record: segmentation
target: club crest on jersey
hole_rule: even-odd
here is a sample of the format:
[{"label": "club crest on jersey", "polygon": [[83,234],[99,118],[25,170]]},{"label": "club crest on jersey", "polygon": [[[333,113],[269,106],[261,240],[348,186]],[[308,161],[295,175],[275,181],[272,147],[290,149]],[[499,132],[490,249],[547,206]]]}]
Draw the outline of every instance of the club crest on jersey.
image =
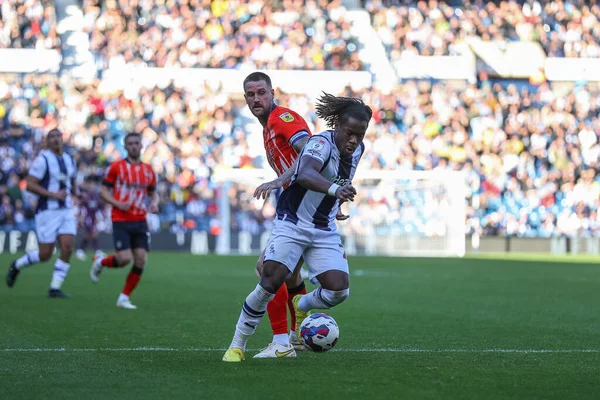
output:
[{"label": "club crest on jersey", "polygon": [[282,114],[278,117],[281,119],[285,122],[288,123],[294,121],[294,117],[288,112],[286,112]]},{"label": "club crest on jersey", "polygon": [[311,148],[314,150],[318,150],[322,149],[325,143],[325,141],[323,140],[313,141]]}]

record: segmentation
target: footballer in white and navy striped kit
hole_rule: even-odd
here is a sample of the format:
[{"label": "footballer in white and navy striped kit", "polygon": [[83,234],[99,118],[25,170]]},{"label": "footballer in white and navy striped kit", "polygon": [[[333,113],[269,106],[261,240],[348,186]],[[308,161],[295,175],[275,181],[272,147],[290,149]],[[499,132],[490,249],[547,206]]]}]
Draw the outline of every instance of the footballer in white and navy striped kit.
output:
[{"label": "footballer in white and navy striped kit", "polygon": [[[339,206],[339,199],[328,194],[309,190],[298,182],[299,164],[288,189],[281,194],[277,205],[277,219],[291,222],[304,228],[312,228],[324,231],[336,231],[335,217]],[[322,164],[320,172],[325,179],[340,186],[344,186],[350,183],[355,174],[358,163],[364,152],[364,142],[360,144],[351,155],[342,156],[334,141],[335,130],[327,130],[311,138],[301,153],[299,158],[306,157],[314,158]]]},{"label": "footballer in white and navy striped kit", "polygon": [[336,216],[341,202],[354,200],[355,190],[351,183],[364,150],[363,139],[373,112],[360,99],[334,96],[324,93],[317,105],[317,115],[327,121],[328,126],[332,129],[311,137],[302,150],[292,183],[285,189],[278,200],[275,224],[265,251],[263,270],[260,282],[244,302],[232,343],[222,359],[226,362],[238,362],[243,360],[246,344],[264,314],[268,303],[289,275],[294,271],[299,259],[303,257],[308,267],[311,282],[322,285],[307,295],[296,295],[293,300],[297,322],[296,331],[312,309],[329,309],[343,302],[349,296],[349,269],[341,238],[336,229]]},{"label": "footballer in white and navy striped kit", "polygon": [[62,284],[67,275],[70,268],[70,259],[77,230],[77,223],[73,207],[72,194],[76,193],[75,178],[77,171],[75,160],[63,150],[62,132],[57,129],[52,129],[47,136],[47,149],[41,151],[32,164],[27,179],[27,190],[39,196],[35,219],[39,250],[30,252],[12,263],[6,279],[9,287],[14,285],[17,276],[22,269],[31,265],[49,260],[52,254],[58,238],[60,254],[54,265],[54,270],[49,292],[49,297],[58,298],[70,297],[61,291]]}]

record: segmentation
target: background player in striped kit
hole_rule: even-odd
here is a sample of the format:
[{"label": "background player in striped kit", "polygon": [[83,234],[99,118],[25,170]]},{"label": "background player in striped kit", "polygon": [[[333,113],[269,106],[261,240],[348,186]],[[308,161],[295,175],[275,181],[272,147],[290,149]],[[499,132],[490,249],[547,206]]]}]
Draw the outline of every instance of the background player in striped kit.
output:
[{"label": "background player in striped kit", "polygon": [[[143,163],[140,159],[142,147],[141,135],[137,133],[129,133],[124,140],[127,158],[111,164],[107,170],[100,193],[103,200],[112,205],[111,217],[113,225],[113,239],[116,252],[106,257],[95,257],[90,273],[93,282],[97,283],[103,268],[117,268],[126,267],[133,259],[133,266],[126,279],[126,283],[116,303],[117,307],[129,309],[138,308],[132,304],[129,297],[139,283],[145,265],[150,244],[150,234],[146,220],[147,212],[154,213],[158,212],[159,197],[155,190],[156,184],[156,176],[150,165]],[[151,198],[148,206],[146,206],[149,195]]]},{"label": "background player in striped kit", "polygon": [[29,252],[22,257],[12,262],[6,278],[7,285],[12,288],[20,271],[27,267],[40,262],[45,262],[51,258],[55,245],[58,240],[60,254],[54,265],[54,270],[48,296],[52,298],[67,298],[71,296],[62,292],[61,287],[70,269],[70,260],[73,250],[75,238],[77,231],[77,223],[73,208],[72,195],[78,196],[75,181],[77,169],[74,159],[64,151],[62,132],[57,129],[53,129],[46,135],[46,143],[47,149],[42,150],[32,164],[27,177],[27,190],[39,196],[35,219],[38,244],[38,250]]},{"label": "background player in striped kit", "polygon": [[292,183],[283,192],[278,202],[275,225],[268,243],[260,282],[244,302],[232,342],[222,360],[226,362],[239,362],[243,360],[247,341],[254,332],[264,313],[268,303],[287,278],[293,272],[300,257],[304,258],[308,266],[311,281],[321,285],[311,293],[293,298],[297,321],[310,310],[331,308],[343,302],[349,295],[349,273],[348,264],[340,236],[336,229],[335,219],[340,201],[353,201],[357,190],[350,184],[364,150],[363,139],[373,112],[360,99],[341,97],[324,94],[317,103],[317,115],[327,121],[329,127],[333,129],[311,137],[302,151]]}]

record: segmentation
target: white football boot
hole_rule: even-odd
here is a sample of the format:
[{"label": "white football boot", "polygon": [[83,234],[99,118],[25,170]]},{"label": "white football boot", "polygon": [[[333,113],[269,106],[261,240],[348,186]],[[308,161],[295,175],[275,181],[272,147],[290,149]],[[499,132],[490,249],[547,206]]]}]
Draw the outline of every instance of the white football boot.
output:
[{"label": "white football boot", "polygon": [[129,299],[119,299],[116,304],[116,305],[118,308],[130,309],[137,309],[137,306],[133,305]]},{"label": "white football boot", "polygon": [[296,357],[296,353],[294,347],[290,344],[287,346],[277,343],[270,343],[267,348],[264,349],[252,358],[283,358]]},{"label": "white football boot", "polygon": [[99,281],[100,275],[102,271],[103,267],[101,264],[101,262],[103,258],[102,256],[98,254],[94,256],[92,266],[90,270],[90,277],[93,283],[97,284]]}]

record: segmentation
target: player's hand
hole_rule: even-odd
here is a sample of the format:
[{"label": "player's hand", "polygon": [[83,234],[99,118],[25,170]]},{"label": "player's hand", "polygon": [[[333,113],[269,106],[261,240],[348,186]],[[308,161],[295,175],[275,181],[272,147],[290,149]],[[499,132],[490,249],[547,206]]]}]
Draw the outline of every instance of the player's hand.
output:
[{"label": "player's hand", "polygon": [[254,192],[254,197],[257,199],[268,199],[272,191],[283,187],[284,183],[278,178],[275,180],[261,184]]},{"label": "player's hand", "polygon": [[354,197],[357,193],[356,189],[351,185],[349,184],[344,186],[340,187],[336,190],[335,197],[343,202],[348,201],[354,201]]},{"label": "player's hand", "polygon": [[65,201],[67,197],[67,191],[63,189],[58,192],[53,193],[53,197],[57,200],[61,201]]},{"label": "player's hand", "polygon": [[340,201],[337,212],[336,216],[336,220],[341,221],[347,220],[351,216],[343,214],[343,213],[341,209],[342,204],[346,201]]},{"label": "player's hand", "polygon": [[131,206],[131,204],[130,203],[122,202],[117,202],[114,207],[120,210],[125,212],[129,210]]},{"label": "player's hand", "polygon": [[148,212],[154,214],[158,213],[159,211],[159,207],[157,203],[151,202],[149,205]]}]

